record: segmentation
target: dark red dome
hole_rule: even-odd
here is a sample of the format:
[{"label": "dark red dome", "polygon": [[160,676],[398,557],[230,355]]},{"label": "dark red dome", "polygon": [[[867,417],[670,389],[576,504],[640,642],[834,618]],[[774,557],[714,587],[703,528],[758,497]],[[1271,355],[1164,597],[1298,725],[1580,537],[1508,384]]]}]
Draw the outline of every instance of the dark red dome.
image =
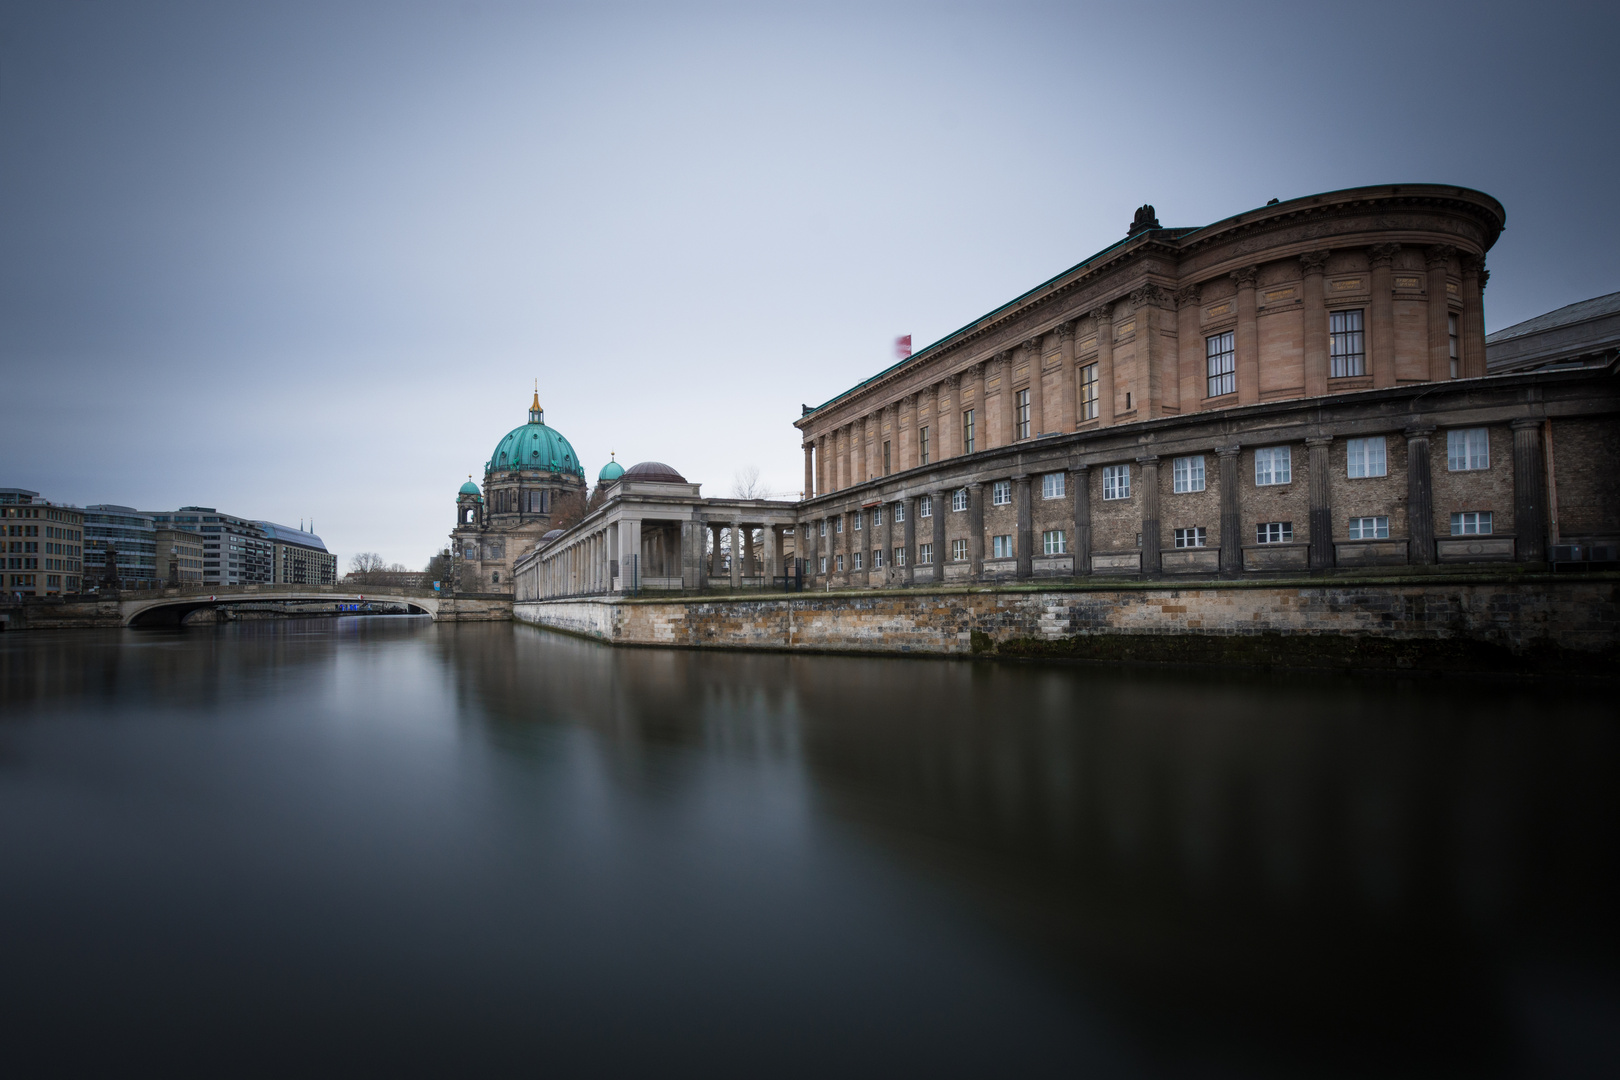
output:
[{"label": "dark red dome", "polygon": [[624,479],[651,482],[678,483],[687,483],[686,479],[678,472],[668,465],[658,462],[648,461],[639,463],[629,468],[624,475]]}]

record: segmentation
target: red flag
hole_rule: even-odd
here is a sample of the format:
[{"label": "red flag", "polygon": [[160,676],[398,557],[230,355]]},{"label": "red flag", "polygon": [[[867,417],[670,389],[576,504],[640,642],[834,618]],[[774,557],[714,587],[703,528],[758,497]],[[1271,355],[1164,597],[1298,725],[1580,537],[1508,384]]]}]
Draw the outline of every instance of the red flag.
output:
[{"label": "red flag", "polygon": [[912,352],[912,336],[908,334],[897,338],[895,342],[895,350],[897,358],[902,359],[909,358]]}]

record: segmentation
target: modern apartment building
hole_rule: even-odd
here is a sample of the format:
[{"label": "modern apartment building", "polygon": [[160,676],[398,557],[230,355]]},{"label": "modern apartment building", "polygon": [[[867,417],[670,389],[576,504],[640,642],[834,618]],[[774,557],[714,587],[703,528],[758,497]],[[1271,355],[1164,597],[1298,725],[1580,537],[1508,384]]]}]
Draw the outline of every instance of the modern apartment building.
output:
[{"label": "modern apartment building", "polygon": [[84,575],[90,584],[98,584],[108,578],[106,556],[109,549],[116,551],[116,577],[119,582],[150,582],[156,580],[156,543],[153,516],[130,507],[113,504],[97,504],[84,507]]},{"label": "modern apartment building", "polygon": [[312,532],[266,521],[257,521],[256,525],[273,544],[274,582],[285,584],[331,585],[337,580],[336,556],[327,551],[321,538]]}]

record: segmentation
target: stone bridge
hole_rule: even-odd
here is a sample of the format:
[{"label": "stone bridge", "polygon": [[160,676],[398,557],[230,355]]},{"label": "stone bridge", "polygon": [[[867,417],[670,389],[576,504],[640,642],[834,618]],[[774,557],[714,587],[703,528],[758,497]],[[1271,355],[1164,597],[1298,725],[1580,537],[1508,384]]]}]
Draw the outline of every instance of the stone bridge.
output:
[{"label": "stone bridge", "polygon": [[106,591],[97,595],[26,602],[6,610],[8,628],[93,627],[178,625],[194,612],[246,606],[288,615],[330,613],[340,605],[367,605],[399,609],[411,614],[426,614],[438,622],[509,621],[512,603],[510,594],[459,593],[454,595],[391,585],[329,586],[259,584],[229,587],[207,586],[138,590]]}]

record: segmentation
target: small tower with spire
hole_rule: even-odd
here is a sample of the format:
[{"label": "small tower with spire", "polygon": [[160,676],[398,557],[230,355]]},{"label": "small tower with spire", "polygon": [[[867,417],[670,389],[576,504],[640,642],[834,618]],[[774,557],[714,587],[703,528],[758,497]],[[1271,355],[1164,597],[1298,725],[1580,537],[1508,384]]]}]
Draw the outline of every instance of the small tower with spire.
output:
[{"label": "small tower with spire", "polygon": [[533,400],[529,412],[529,423],[540,424],[544,424],[544,412],[540,404],[538,397],[538,388],[536,379]]}]

